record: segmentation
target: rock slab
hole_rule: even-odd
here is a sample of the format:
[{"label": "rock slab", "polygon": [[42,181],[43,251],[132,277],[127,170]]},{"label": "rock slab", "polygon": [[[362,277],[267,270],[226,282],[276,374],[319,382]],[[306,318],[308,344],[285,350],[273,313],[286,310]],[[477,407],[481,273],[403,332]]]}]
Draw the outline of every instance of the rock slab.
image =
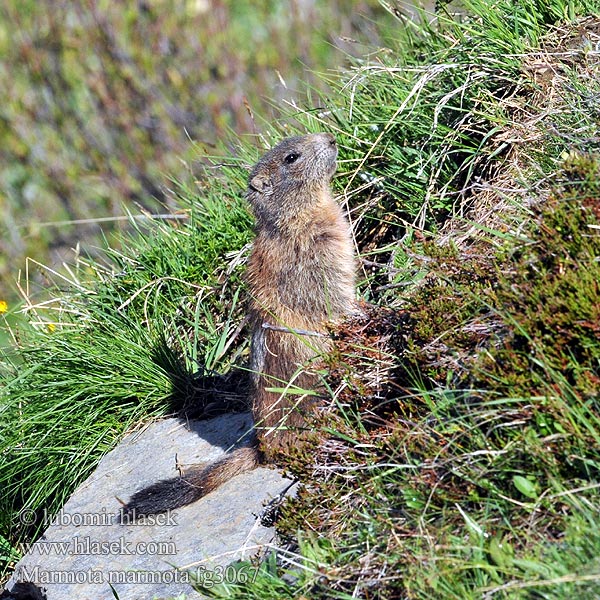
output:
[{"label": "rock slab", "polygon": [[290,483],[275,470],[260,468],[237,476],[212,493],[192,504],[164,514],[150,516],[136,523],[122,522],[120,509],[133,493],[161,479],[179,476],[177,468],[200,462],[210,463],[235,446],[240,444],[252,426],[251,416],[245,413],[218,417],[209,421],[183,422],[178,419],[167,419],[153,423],[142,431],[130,434],[118,447],[103,458],[95,472],[79,487],[41,537],[18,564],[7,589],[19,582],[32,582],[46,589],[47,600],[114,600],[111,584],[121,600],[145,600],[176,597],[183,594],[190,599],[202,598],[191,586],[192,580],[217,582],[238,577],[251,577],[253,573],[237,573],[228,565],[235,560],[251,558],[272,541],[274,534],[272,530],[261,525],[258,517],[265,503],[280,494]]}]

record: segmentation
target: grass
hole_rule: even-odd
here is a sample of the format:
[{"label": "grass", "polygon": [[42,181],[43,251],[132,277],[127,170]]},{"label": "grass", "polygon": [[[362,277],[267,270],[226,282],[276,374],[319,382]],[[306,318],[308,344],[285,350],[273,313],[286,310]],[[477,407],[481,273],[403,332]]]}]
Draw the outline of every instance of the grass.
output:
[{"label": "grass", "polygon": [[235,354],[223,356],[227,340],[230,344],[234,317],[239,314],[239,269],[217,261],[249,240],[249,217],[239,198],[227,200],[215,185],[214,196],[199,199],[190,194],[180,208],[185,219],[151,224],[149,230],[136,230],[127,241],[131,255],[110,251],[110,266],[82,259],[66,276],[47,273],[53,279],[55,298],[38,303],[27,297],[28,322],[14,330],[17,347],[3,351],[0,441],[2,497],[0,503],[2,537],[18,541],[36,533],[35,524],[19,525],[15,516],[22,510],[56,512],[73,490],[91,471],[101,456],[116,444],[125,431],[143,419],[177,410],[202,396],[200,365],[208,369],[225,368]]},{"label": "grass", "polygon": [[225,373],[245,359],[242,274],[252,224],[240,195],[246,170],[269,140],[301,130],[330,129],[340,140],[340,175],[334,182],[343,202],[348,203],[361,256],[361,295],[373,302],[366,321],[351,321],[335,333],[335,349],[327,359],[329,396],[315,420],[315,439],[281,460],[302,483],[297,496],[283,505],[277,527],[283,549],[265,558],[254,581],[202,589],[213,598],[596,598],[600,592],[600,403],[600,232],[600,147],[598,123],[600,21],[598,2],[468,1],[459,20],[441,14],[435,23],[399,28],[393,43],[334,80],[327,112],[298,111],[277,125],[263,127],[263,137],[237,146],[235,158],[217,159],[209,177],[194,184],[173,182],[173,199],[182,218],[138,227],[124,245],[128,251],[110,251],[107,264],[81,259],[66,278],[54,280],[53,302],[37,303],[28,297],[29,324],[18,328],[16,349],[3,355],[0,440],[2,500],[0,550],[8,564],[34,529],[13,526],[22,507],[53,512],[128,427],[143,419],[204,401],[200,383],[207,370]]}]

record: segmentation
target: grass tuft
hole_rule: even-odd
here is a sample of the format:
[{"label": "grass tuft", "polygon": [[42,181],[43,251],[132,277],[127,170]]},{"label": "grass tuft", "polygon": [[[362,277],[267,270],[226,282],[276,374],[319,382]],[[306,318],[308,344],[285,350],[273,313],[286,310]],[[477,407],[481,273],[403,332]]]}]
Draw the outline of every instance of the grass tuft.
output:
[{"label": "grass tuft", "polygon": [[[231,260],[230,253],[237,253],[249,239],[250,216],[239,198],[215,185],[210,196],[181,186],[180,207],[182,219],[152,223],[146,230],[137,226],[124,245],[129,251],[108,251],[107,265],[81,258],[65,277],[46,270],[51,298],[37,301],[23,285],[27,321],[14,331],[16,346],[3,352],[0,439],[0,485],[2,489],[0,531],[18,549],[21,540],[36,536],[41,523],[19,523],[18,513],[23,510],[54,514],[102,457],[128,429],[137,425],[141,420],[176,411],[192,403],[199,414],[214,400],[211,389],[206,387],[214,370],[227,371],[229,363],[245,347],[237,327],[240,310],[240,261]],[[242,407],[247,400],[230,385],[233,394],[227,399],[220,398],[221,409]],[[229,382],[221,380],[221,390]]]}]

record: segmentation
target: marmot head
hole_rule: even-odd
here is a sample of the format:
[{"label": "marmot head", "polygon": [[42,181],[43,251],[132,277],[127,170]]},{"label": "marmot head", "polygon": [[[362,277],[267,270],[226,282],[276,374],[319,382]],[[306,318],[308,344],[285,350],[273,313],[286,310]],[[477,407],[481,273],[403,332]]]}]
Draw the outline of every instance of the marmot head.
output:
[{"label": "marmot head", "polygon": [[313,201],[318,203],[320,191],[328,187],[336,168],[337,148],[334,136],[326,132],[286,138],[263,156],[251,171],[246,195],[258,220],[267,223],[275,224],[282,218],[288,218],[299,212]]}]

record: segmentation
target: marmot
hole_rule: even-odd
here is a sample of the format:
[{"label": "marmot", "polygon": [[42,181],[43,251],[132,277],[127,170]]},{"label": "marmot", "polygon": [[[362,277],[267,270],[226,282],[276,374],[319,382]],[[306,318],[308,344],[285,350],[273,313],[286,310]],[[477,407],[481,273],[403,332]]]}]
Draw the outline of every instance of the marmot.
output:
[{"label": "marmot", "polygon": [[252,329],[251,352],[251,368],[253,372],[251,407],[255,424],[255,440],[252,446],[237,449],[210,465],[194,465],[181,477],[159,482],[134,494],[124,510],[140,515],[162,512],[188,504],[207,494],[235,475],[272,461],[272,454],[297,440],[304,422],[303,413],[310,410],[319,376],[312,372],[310,361],[330,348],[324,324],[338,321],[355,310],[355,261],[349,224],[332,195],[330,181],[336,169],[337,148],[334,136],[326,132],[285,139],[262,157],[251,171],[246,196],[255,214],[256,232],[247,272]]}]

